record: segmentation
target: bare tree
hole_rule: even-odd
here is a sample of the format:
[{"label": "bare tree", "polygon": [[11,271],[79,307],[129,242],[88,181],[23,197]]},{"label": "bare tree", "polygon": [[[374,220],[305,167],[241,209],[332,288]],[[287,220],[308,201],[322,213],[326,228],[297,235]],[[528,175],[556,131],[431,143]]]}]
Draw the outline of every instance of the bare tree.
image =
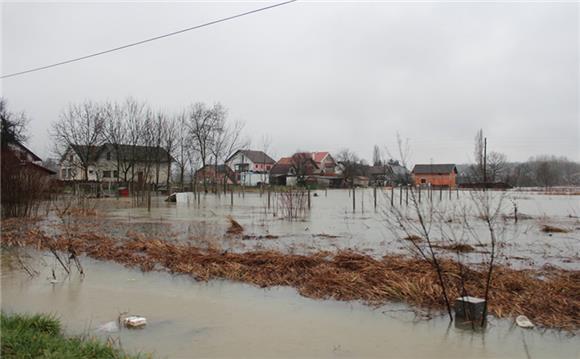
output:
[{"label": "bare tree", "polygon": [[55,144],[55,151],[61,158],[70,151],[74,150],[77,155],[78,160],[71,162],[71,165],[80,167],[84,175],[83,179],[88,180],[89,165],[93,162],[97,147],[103,144],[105,123],[104,118],[103,108],[95,103],[88,101],[81,104],[71,105],[61,113],[59,120],[52,125],[52,134]]},{"label": "bare tree", "polygon": [[[202,168],[205,168],[210,158],[212,146],[216,136],[216,131],[219,131],[224,119],[226,115],[226,110],[219,102],[210,108],[206,104],[198,102],[192,105],[187,113],[189,129],[193,140],[193,146],[201,163]],[[204,186],[204,191],[207,192],[207,181],[204,171],[204,176],[203,180]]]},{"label": "bare tree", "polygon": [[380,149],[378,145],[375,145],[373,149],[373,166],[379,166],[383,165],[383,162],[381,153]]},{"label": "bare tree", "polygon": [[24,113],[15,113],[8,111],[7,102],[4,98],[0,97],[0,113],[1,137],[0,142],[3,149],[10,144],[17,142],[25,142],[27,138],[25,129],[28,123],[28,120]]},{"label": "bare tree", "polygon": [[186,113],[180,113],[176,118],[176,124],[175,126],[176,130],[175,134],[176,134],[175,142],[174,159],[177,165],[179,172],[179,181],[182,192],[184,185],[184,177],[187,164],[188,163],[189,153],[192,148],[189,136],[189,130],[187,117]]},{"label": "bare tree", "polygon": [[165,127],[163,133],[162,143],[165,150],[167,154],[167,174],[166,185],[168,192],[170,189],[171,165],[174,159],[173,156],[174,152],[176,149],[179,136],[178,131],[178,126],[179,116],[173,116],[175,117],[167,118],[165,123]]},{"label": "bare tree", "polygon": [[507,170],[507,158],[505,154],[497,152],[490,152],[487,156],[486,170],[487,172],[487,179],[492,183],[503,180]]},{"label": "bare tree", "polygon": [[104,115],[105,119],[104,130],[104,135],[105,139],[113,148],[115,157],[117,172],[116,180],[120,180],[120,175],[122,172],[122,146],[125,142],[127,137],[127,129],[124,121],[126,116],[125,110],[122,106],[115,102],[116,103],[106,103],[104,106]]}]

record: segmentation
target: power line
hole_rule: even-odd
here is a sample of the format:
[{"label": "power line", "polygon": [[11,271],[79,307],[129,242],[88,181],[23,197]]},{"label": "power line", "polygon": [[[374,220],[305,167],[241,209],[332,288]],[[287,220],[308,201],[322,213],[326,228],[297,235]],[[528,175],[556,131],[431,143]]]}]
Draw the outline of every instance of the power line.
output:
[{"label": "power line", "polygon": [[34,68],[18,72],[0,76],[0,79],[12,77],[43,70],[79,61],[113,52],[136,46],[175,35],[224,22],[245,16],[274,8],[295,2],[298,0],[290,0],[284,2],[260,8],[235,15],[223,18],[205,23],[180,30],[168,33],[143,40],[102,51],[79,57],[67,60],[44,66]]}]

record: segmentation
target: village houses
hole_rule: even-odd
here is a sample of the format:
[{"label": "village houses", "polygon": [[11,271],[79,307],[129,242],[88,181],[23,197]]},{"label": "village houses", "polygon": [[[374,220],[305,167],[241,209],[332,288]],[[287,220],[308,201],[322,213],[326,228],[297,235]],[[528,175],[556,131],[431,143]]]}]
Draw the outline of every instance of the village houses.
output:
[{"label": "village houses", "polygon": [[248,186],[252,186],[269,183],[269,172],[275,164],[275,161],[263,151],[255,150],[238,150],[225,160],[225,164],[235,173],[235,182]]},{"label": "village houses", "polygon": [[153,183],[161,185],[168,182],[172,159],[170,155],[162,148],[146,146],[114,145],[109,143],[97,146],[70,145],[60,161],[59,178],[64,181],[126,182]]}]

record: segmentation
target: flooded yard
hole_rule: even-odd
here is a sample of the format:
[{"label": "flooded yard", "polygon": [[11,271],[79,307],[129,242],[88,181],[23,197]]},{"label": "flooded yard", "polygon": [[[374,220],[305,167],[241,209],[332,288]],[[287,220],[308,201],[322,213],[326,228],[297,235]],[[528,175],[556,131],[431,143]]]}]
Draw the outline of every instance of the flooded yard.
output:
[{"label": "flooded yard", "polygon": [[[217,196],[213,194],[201,195],[200,200],[187,203],[164,203],[164,197],[157,197],[150,212],[145,208],[124,208],[107,210],[104,215],[113,222],[106,221],[105,229],[115,234],[123,234],[129,229],[162,238],[174,238],[203,245],[211,244],[230,251],[249,251],[259,249],[271,249],[293,253],[311,253],[316,251],[349,249],[379,258],[387,254],[409,254],[408,246],[400,238],[396,238],[386,224],[385,218],[389,213],[391,191],[377,191],[377,208],[374,207],[373,189],[358,189],[355,196],[356,206],[353,213],[351,192],[347,190],[312,191],[310,211],[303,217],[292,220],[282,218],[279,206],[273,193],[269,209],[267,193],[261,194],[253,192],[234,194],[232,207],[230,194]],[[505,218],[505,232],[502,237],[501,262],[516,267],[540,267],[547,264],[573,269],[580,269],[580,196],[552,195],[522,192],[496,192],[496,196],[503,196],[502,214]],[[443,213],[449,213],[450,219],[461,216],[464,208],[473,205],[470,191],[438,192],[434,191],[432,205]],[[228,227],[228,215],[244,226],[244,239],[222,238]],[[412,212],[412,205],[405,194],[395,190],[393,202],[394,206]],[[472,226],[482,242],[488,241],[489,235],[482,221],[473,217]],[[466,254],[467,260],[476,263],[481,261],[481,253],[485,248]],[[566,231],[561,233],[546,233],[541,231],[542,225],[553,225]],[[477,242],[470,236],[464,234],[466,243],[476,247]],[[513,217],[513,205],[517,206],[519,220],[516,224]],[[422,206],[431,203],[423,193]],[[435,228],[434,241],[438,240]]]},{"label": "flooded yard", "polygon": [[[227,281],[215,280],[206,283],[194,281],[191,277],[127,269],[115,263],[82,258],[87,275],[82,279],[76,274],[66,278],[57,270],[58,283],[49,283],[54,256],[32,252],[34,267],[42,273],[31,279],[22,271],[14,268],[14,257],[6,251],[2,259],[2,309],[8,312],[38,312],[53,313],[62,320],[68,334],[87,334],[119,340],[123,348],[132,353],[150,353],[159,358],[190,357],[335,357],[462,358],[577,358],[580,354],[578,337],[565,332],[520,329],[508,320],[491,320],[485,331],[475,331],[450,324],[445,317],[435,316],[427,321],[429,313],[413,311],[403,304],[392,304],[373,309],[357,302],[320,301],[304,298],[288,287],[264,289]],[[101,325],[116,320],[120,312],[144,315],[149,322],[144,329],[106,333],[98,330]]]},{"label": "flooded yard", "polygon": [[[497,192],[503,203],[499,217],[502,225],[498,278],[498,302],[491,301],[493,316],[483,331],[450,322],[441,312],[441,296],[422,293],[439,290],[433,278],[424,282],[423,277],[434,274],[425,262],[411,258],[408,243],[395,235],[386,220],[394,207],[411,219],[414,209],[397,190],[391,204],[390,192],[378,191],[375,209],[373,189],[357,189],[354,212],[352,193],[346,190],[311,191],[311,209],[297,218],[283,218],[279,201],[272,193],[269,209],[267,193],[203,194],[192,202],[170,203],[160,196],[153,198],[151,209],[134,207],[128,198],[94,200],[88,213],[60,216],[54,211],[28,229],[31,238],[22,238],[15,232],[4,236],[6,247],[2,257],[2,310],[9,312],[52,313],[61,318],[68,334],[87,334],[114,340],[132,353],[143,352],[159,357],[427,357],[495,358],[576,357],[580,355],[573,293],[580,264],[580,212],[578,196],[551,195],[517,192]],[[475,267],[486,259],[488,235],[485,223],[472,212],[470,192],[434,192],[432,202],[423,197],[422,207],[436,208],[441,217],[433,221],[433,240],[438,243],[444,221],[446,230],[457,231],[476,250],[461,254],[465,262]],[[75,268],[68,276],[49,250],[70,251],[77,252],[86,276],[81,276]],[[145,316],[149,324],[141,330],[109,329],[123,312]],[[528,330],[516,327],[511,316],[524,313],[535,315],[539,328]],[[544,287],[554,291],[551,304],[537,295]],[[240,233],[226,234],[233,220],[243,228]],[[469,219],[471,233],[467,233],[460,224],[462,216]],[[440,248],[440,253],[449,260],[459,254]],[[23,269],[22,258],[36,275],[29,275]],[[473,272],[472,285],[477,285],[481,272]],[[396,287],[403,274],[409,282]],[[545,232],[545,225],[561,230]],[[518,222],[513,217],[514,206],[518,211]],[[520,282],[534,287],[522,288]],[[545,328],[568,328],[563,331]]]}]

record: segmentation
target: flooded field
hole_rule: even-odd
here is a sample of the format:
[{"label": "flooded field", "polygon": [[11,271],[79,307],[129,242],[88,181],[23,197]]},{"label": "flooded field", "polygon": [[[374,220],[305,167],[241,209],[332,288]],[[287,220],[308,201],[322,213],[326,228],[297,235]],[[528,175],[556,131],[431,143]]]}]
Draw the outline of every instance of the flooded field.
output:
[{"label": "flooded field", "polygon": [[[252,193],[234,194],[232,207],[230,195],[202,194],[199,202],[181,203],[166,203],[162,197],[154,198],[153,207],[149,213],[146,208],[130,208],[124,200],[107,200],[111,207],[124,207],[104,210],[105,216],[112,221],[96,220],[100,224],[106,223],[103,229],[116,235],[124,235],[129,229],[155,237],[188,241],[200,246],[209,245],[232,251],[249,251],[257,249],[273,249],[291,253],[309,253],[322,250],[350,249],[379,258],[386,254],[409,254],[407,243],[394,236],[385,221],[390,205],[390,191],[377,193],[377,206],[375,210],[373,189],[358,189],[356,193],[356,207],[353,213],[351,193],[347,190],[312,191],[311,208],[304,217],[292,220],[281,218],[279,205],[272,194],[270,209],[267,205],[267,194]],[[554,195],[520,192],[496,192],[496,196],[503,196],[502,212],[504,219],[500,262],[515,267],[539,267],[548,264],[570,269],[580,269],[580,196]],[[444,214],[449,212],[451,222],[454,216],[460,216],[463,209],[472,206],[471,192],[435,192],[433,194],[433,206]],[[244,227],[244,239],[222,238],[229,224],[228,216],[232,217]],[[472,223],[475,232],[484,243],[489,240],[489,235],[483,222],[474,217]],[[397,190],[394,194],[394,206],[412,212],[411,204],[406,205],[407,198]],[[465,255],[468,261],[479,263],[486,248]],[[545,233],[541,231],[542,225],[551,225],[566,230],[561,233]],[[472,237],[464,234],[466,243],[476,246],[477,242]],[[517,223],[513,220],[514,205],[517,206],[519,219]],[[423,205],[430,203],[423,194]],[[435,242],[438,234],[433,230]]]},{"label": "flooded field", "polygon": [[[38,312],[53,313],[61,318],[68,334],[87,334],[118,339],[124,348],[133,353],[140,352],[153,353],[155,357],[388,357],[409,358],[579,358],[580,342],[577,336],[549,330],[525,330],[515,326],[508,320],[491,320],[486,331],[476,332],[451,325],[445,317],[435,317],[427,321],[428,313],[415,313],[403,305],[394,304],[374,309],[355,302],[320,301],[303,298],[290,288],[261,289],[242,284],[225,281],[196,282],[189,277],[127,269],[117,264],[81,258],[87,275],[82,279],[76,274],[66,278],[55,263],[53,256],[31,252],[33,267],[41,273],[32,279],[17,266],[10,251],[4,251],[2,259],[2,309],[9,312]],[[124,311],[148,317],[148,324],[144,329],[103,332],[97,328],[116,319]],[[56,268],[58,283],[50,284],[51,270]]]}]

